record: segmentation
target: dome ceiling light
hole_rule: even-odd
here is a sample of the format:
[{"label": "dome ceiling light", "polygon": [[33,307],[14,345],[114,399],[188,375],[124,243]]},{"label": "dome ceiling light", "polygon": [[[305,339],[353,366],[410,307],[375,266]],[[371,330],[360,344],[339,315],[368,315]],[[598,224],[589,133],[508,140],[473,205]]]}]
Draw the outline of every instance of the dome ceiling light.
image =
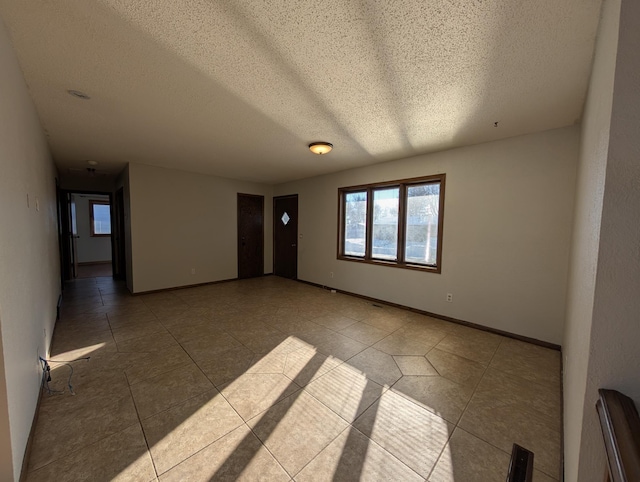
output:
[{"label": "dome ceiling light", "polygon": [[314,142],[309,145],[309,150],[315,154],[321,155],[326,154],[332,150],[333,146],[331,143],[325,142]]}]

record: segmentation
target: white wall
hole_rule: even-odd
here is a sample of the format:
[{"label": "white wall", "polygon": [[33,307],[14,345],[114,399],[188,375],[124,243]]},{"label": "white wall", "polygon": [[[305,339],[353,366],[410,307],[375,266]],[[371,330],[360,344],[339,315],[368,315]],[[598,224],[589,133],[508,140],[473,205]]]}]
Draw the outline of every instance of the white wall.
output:
[{"label": "white wall", "polygon": [[[563,345],[564,363],[564,451],[565,477],[567,481],[578,481],[577,474],[581,440],[588,366],[595,287],[600,241],[600,231],[611,118],[620,8],[620,0],[606,0],[603,4],[591,78],[582,124],[580,158],[578,173],[568,293],[566,322]],[[594,407],[587,407],[588,412]]]},{"label": "white wall", "polygon": [[[580,320],[574,331],[582,330],[590,333],[590,340],[571,354],[580,357],[580,363],[587,363],[585,389],[580,400],[580,393],[573,393],[569,384],[564,393],[570,397],[565,404],[565,414],[582,409],[582,419],[578,428],[573,417],[566,433],[571,437],[566,444],[579,443],[579,457],[572,456],[566,470],[566,481],[600,480],[605,468],[604,446],[595,407],[599,388],[615,389],[630,396],[640,408],[640,296],[640,187],[640,140],[637,135],[640,128],[640,59],[637,54],[640,49],[640,4],[634,0],[605,0],[599,49],[609,58],[603,62],[612,70],[611,56],[616,58],[608,147],[605,159],[599,159],[599,166],[606,165],[602,200],[600,232],[591,316]],[[610,76],[610,71],[593,76],[592,87],[601,89],[594,93],[600,99],[592,101],[598,104],[610,96],[611,82],[597,84],[601,75]],[[595,117],[594,124],[606,121],[606,112],[593,111],[589,114]],[[567,453],[574,454],[576,449],[575,445],[567,445]],[[593,142],[594,138],[587,137],[584,142]]]},{"label": "white wall", "polygon": [[[299,231],[303,236],[299,243],[298,278],[305,280],[557,344],[562,340],[567,275],[579,133],[578,127],[565,128],[371,166],[276,186],[273,195],[299,194]],[[438,274],[336,260],[337,226],[337,191],[339,187],[429,175],[447,173],[446,185],[442,273]],[[446,293],[453,293],[454,303],[445,302]]]},{"label": "white wall", "polygon": [[110,201],[108,196],[92,195],[82,195],[74,194],[76,209],[76,213],[78,236],[80,236],[77,240],[77,254],[79,263],[88,263],[95,262],[110,261],[112,256],[111,245],[111,237],[92,237],[89,204],[90,200]]},{"label": "white wall", "polygon": [[11,442],[10,459],[7,463],[6,424],[0,422],[0,480],[18,479],[25,449],[35,410],[40,386],[39,356],[47,356],[55,321],[56,307],[60,286],[55,193],[55,171],[39,121],[4,26],[0,20],[0,153],[0,296],[0,326],[4,361],[0,366],[4,373],[0,381],[0,417],[5,398],[8,410]]},{"label": "white wall", "polygon": [[[265,195],[264,271],[269,274],[272,270],[272,187],[267,185],[233,180],[182,171],[131,163],[129,167],[132,253],[133,291],[140,292],[237,278],[237,193]],[[196,274],[191,274],[191,268],[196,268]]]}]

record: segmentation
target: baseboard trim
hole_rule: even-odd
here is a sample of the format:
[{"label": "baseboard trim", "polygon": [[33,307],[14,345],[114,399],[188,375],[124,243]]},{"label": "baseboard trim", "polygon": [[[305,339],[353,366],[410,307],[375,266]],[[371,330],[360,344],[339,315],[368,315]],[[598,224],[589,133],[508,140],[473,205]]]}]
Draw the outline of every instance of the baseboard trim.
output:
[{"label": "baseboard trim", "polygon": [[202,286],[218,284],[225,283],[238,280],[238,278],[230,278],[232,279],[227,279],[208,282],[177,286],[175,287],[164,288],[155,290],[150,290],[131,293],[135,296],[147,294],[151,294],[164,292],[171,291],[193,288]]},{"label": "baseboard trim", "polygon": [[87,266],[98,265],[111,264],[112,262],[112,260],[106,260],[104,261],[82,262],[77,262],[78,266]]},{"label": "baseboard trim", "polygon": [[369,301],[405,310],[462,325],[514,339],[559,351],[561,351],[561,346],[555,344],[540,340],[489,327],[475,323],[423,310],[418,309],[395,303],[386,301],[371,297],[323,285],[309,281],[298,279],[299,282],[329,290],[334,290],[337,292],[360,298]]},{"label": "baseboard trim", "polygon": [[[219,280],[215,281],[185,285],[155,290],[142,291],[133,293],[130,293],[135,296],[146,294],[161,293],[161,292],[178,290],[210,285],[225,283],[239,280],[239,278],[231,278],[229,279]],[[269,276],[274,273],[266,273],[261,276]]]}]

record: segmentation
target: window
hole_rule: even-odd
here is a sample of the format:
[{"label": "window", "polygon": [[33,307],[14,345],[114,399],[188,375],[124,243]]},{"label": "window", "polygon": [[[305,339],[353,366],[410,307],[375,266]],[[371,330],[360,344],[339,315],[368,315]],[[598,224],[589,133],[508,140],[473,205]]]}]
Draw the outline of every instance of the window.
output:
[{"label": "window", "polygon": [[339,188],[339,210],[340,230],[338,250],[338,259],[380,264],[397,267],[437,272],[441,271],[442,238],[445,174],[433,176],[344,188]]},{"label": "window", "polygon": [[367,218],[366,214],[367,208],[367,191],[362,192],[355,192],[345,193],[343,198],[345,207],[344,211],[345,215],[343,253],[347,256],[358,256],[365,257],[366,224]]},{"label": "window", "polygon": [[108,201],[89,200],[90,222],[90,234],[92,237],[111,236],[111,229],[110,206]]},{"label": "window", "polygon": [[397,259],[398,224],[399,208],[399,187],[392,187],[394,188],[373,189],[373,209],[372,232],[372,258],[376,259],[393,260]]}]

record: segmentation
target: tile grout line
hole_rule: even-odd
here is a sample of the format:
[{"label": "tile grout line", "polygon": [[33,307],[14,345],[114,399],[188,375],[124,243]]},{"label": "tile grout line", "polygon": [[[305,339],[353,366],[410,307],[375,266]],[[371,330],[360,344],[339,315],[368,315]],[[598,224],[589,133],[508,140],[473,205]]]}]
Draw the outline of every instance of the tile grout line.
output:
[{"label": "tile grout line", "polygon": [[125,377],[127,380],[128,387],[132,402],[133,402],[136,413],[138,420],[138,424],[142,432],[146,447],[148,456],[151,460],[153,468],[155,473],[156,480],[159,476],[155,461],[151,453],[151,448],[147,436],[146,432],[142,423],[142,419],[141,419],[135,399],[131,390],[131,385],[128,384],[128,378],[125,372]]},{"label": "tile grout line", "polygon": [[[310,392],[306,390],[306,386],[301,388],[305,391],[305,393],[313,398],[326,408],[350,425],[351,425],[365,413],[372,406],[379,401],[382,397],[390,388],[385,389],[384,386],[381,386],[383,389],[380,395],[362,410],[360,414],[351,422],[350,422],[341,415],[335,411],[332,407],[330,407],[321,400],[315,396]],[[337,366],[325,373],[320,376],[312,381],[316,381],[328,374],[343,364]]]},{"label": "tile grout line", "polygon": [[[330,445],[339,437],[346,431],[355,428],[350,424],[337,434],[337,436],[330,441],[326,446],[321,449],[302,467],[297,471],[295,475],[291,476],[292,480],[295,480],[296,475],[297,476],[309,465]],[[321,403],[320,401],[315,399]]]},{"label": "tile grout line", "polygon": [[483,371],[482,375],[475,386],[473,391],[470,397],[461,413],[459,418],[455,425],[456,429],[459,424],[467,410],[470,404],[477,392],[478,388],[481,384],[485,376],[489,369],[490,365],[494,358],[499,348],[504,340],[501,340],[495,349],[489,361],[485,367]]},{"label": "tile grout line", "polygon": [[[495,446],[494,445],[473,433],[467,431],[463,428],[459,426],[459,424],[476,394],[479,386],[480,386],[489,368],[490,364],[494,357],[503,341],[502,339],[493,353],[491,358],[485,367],[483,372],[478,382],[475,386],[472,394],[461,413],[455,425],[451,435],[447,443],[438,458],[438,462],[444,452],[444,449],[449,442],[453,434],[458,428],[468,433],[491,446]],[[504,453],[502,449],[495,447],[502,451]],[[434,469],[437,464],[436,462]]]},{"label": "tile grout line", "polygon": [[[489,367],[489,365],[487,364],[480,379],[474,388],[474,390],[471,396],[465,405],[465,408],[461,412],[456,423],[453,423],[454,427],[447,439],[447,442],[445,443],[440,451],[438,456],[428,475],[425,480],[429,481],[428,480],[431,476],[442,456],[447,446],[450,442],[451,438],[453,434],[457,428],[472,399],[485,374]],[[502,342],[497,346],[494,352],[490,361],[492,360],[495,355],[495,353]],[[438,416],[446,422],[451,423],[443,417],[439,415],[434,413],[434,415]],[[433,346],[427,354],[437,347]],[[418,406],[418,404],[407,398],[410,402],[412,402]],[[453,383],[460,384],[451,380]],[[442,377],[444,378],[450,380],[446,377]],[[462,427],[461,430],[465,430]],[[478,437],[481,441],[480,437]],[[426,353],[425,356],[426,358]]]},{"label": "tile grout line", "polygon": [[[414,473],[419,477],[423,476],[417,472],[381,445],[355,427],[351,422],[350,424],[346,427],[324,447],[293,476],[293,480],[297,476],[319,456],[323,451],[343,434],[347,431],[355,431],[367,439],[367,450],[370,443],[375,445],[402,465]],[[371,405],[361,413],[363,414]]]},{"label": "tile grout line", "polygon": [[111,437],[119,434],[136,425],[135,423],[134,423],[112,433],[92,442],[88,445],[84,445],[81,447],[72,451],[68,452],[49,462],[37,468],[32,470],[28,470],[28,474],[30,474],[40,470],[51,465],[52,464],[57,463],[66,458],[85,449],[101,442]]},{"label": "tile grout line", "polygon": [[[252,434],[258,440],[261,445],[271,456],[287,475],[288,475],[292,481],[294,478],[284,466],[262,440],[255,432],[251,426],[250,427],[246,421],[244,423]],[[265,412],[260,412],[263,413]]]},{"label": "tile grout line", "polygon": [[[424,356],[424,357],[427,361],[434,369],[438,375],[449,380],[449,379],[448,377],[444,377],[433,363],[429,360],[428,355],[435,349],[437,344],[436,343]],[[453,382],[453,380],[450,380],[451,381]]]},{"label": "tile grout line", "polygon": [[439,462],[447,447],[450,443],[451,438],[457,427],[458,426],[454,426],[454,429],[450,432],[452,433],[448,434],[447,440],[440,451],[439,450],[438,456],[435,460],[435,461],[429,472],[427,477],[425,477],[425,481],[429,481],[429,479],[433,473]]},{"label": "tile grout line", "polygon": [[[163,472],[159,475],[155,463],[155,461],[151,453],[148,441],[146,437],[146,433],[136,406],[136,410],[145,438],[149,454],[152,460],[157,477],[168,472],[227,435],[238,429],[242,424],[230,431],[222,435],[213,441],[174,465]],[[245,426],[246,422],[243,418],[229,402],[219,389],[211,381],[189,353],[168,329],[167,331],[169,334],[185,353],[202,374],[217,392],[225,401],[242,421]],[[176,407],[200,396],[207,391],[203,391],[203,392],[171,405],[165,409],[146,418],[144,420],[168,411]],[[162,326],[166,328],[158,316],[154,311],[154,315]],[[128,387],[131,391],[131,386]],[[132,399],[134,398],[131,392]]]},{"label": "tile grout line", "polygon": [[[487,364],[480,379],[475,387],[473,392],[471,396],[465,405],[465,408],[461,412],[459,417],[455,424],[453,429],[449,435],[447,442],[443,446],[439,454],[426,479],[428,481],[443,455],[446,448],[450,443],[453,434],[459,427],[460,420],[461,420],[476,392],[478,387],[482,381],[487,370],[488,370],[489,364]],[[502,341],[501,341],[496,348],[489,362],[490,363]],[[432,350],[436,347],[434,346]],[[465,429],[459,428],[463,430]]]}]

